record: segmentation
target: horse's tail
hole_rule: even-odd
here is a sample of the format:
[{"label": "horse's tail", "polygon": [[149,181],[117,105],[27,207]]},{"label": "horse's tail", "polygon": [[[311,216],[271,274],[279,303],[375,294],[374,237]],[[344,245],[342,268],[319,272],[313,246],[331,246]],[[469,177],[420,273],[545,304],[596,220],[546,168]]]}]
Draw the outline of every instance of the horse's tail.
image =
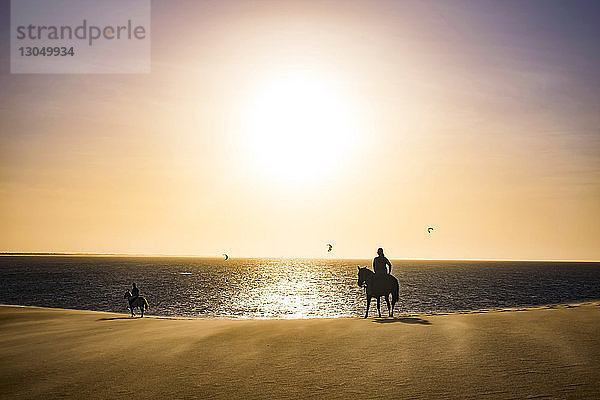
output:
[{"label": "horse's tail", "polygon": [[392,304],[394,304],[398,302],[399,298],[399,284],[397,279],[393,279],[393,283],[392,296]]},{"label": "horse's tail", "polygon": [[144,302],[144,305],[145,311],[148,311],[149,307],[149,304],[147,300],[145,299],[147,298],[143,298]]}]

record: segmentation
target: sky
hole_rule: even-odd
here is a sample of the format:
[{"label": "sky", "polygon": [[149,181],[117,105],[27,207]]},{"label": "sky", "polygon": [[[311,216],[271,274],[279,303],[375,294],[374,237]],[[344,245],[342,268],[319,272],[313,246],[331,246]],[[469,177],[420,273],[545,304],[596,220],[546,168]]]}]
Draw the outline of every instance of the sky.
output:
[{"label": "sky", "polygon": [[[151,74],[9,74],[9,1],[0,3],[0,252],[85,252],[250,257],[372,257],[381,245],[389,258],[600,260],[600,23],[600,3],[593,1],[319,1],[152,1]],[[335,245],[328,255],[326,243]]]}]

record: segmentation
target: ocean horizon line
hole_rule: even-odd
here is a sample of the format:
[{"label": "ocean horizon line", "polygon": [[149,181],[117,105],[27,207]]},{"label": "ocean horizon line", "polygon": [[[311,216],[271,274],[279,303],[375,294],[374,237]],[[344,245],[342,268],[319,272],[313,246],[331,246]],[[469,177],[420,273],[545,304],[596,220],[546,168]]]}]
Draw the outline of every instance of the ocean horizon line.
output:
[{"label": "ocean horizon line", "polygon": [[[151,253],[147,254],[143,253],[115,253],[89,252],[0,252],[0,256],[70,256],[75,257],[79,256],[96,257],[129,257],[152,258],[187,258],[210,259],[222,259],[221,256],[174,254]],[[391,260],[402,261],[455,261],[478,262],[565,262],[598,263],[600,260],[586,259],[547,259],[525,258],[428,258],[408,257],[406,258],[391,258]],[[313,260],[317,259],[334,260],[370,260],[372,257],[346,257],[292,256],[245,256],[247,255],[233,256],[229,255],[229,259],[283,259],[296,260],[300,259]]]}]

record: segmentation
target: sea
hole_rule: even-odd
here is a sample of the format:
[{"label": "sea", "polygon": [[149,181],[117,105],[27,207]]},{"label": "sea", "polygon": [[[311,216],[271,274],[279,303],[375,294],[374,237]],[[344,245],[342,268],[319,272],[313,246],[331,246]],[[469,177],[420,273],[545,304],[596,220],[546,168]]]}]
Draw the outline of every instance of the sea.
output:
[{"label": "sea", "polygon": [[[124,295],[134,281],[149,303],[149,314],[160,316],[212,318],[327,318],[364,316],[366,304],[365,290],[357,285],[357,266],[370,266],[371,260],[327,259],[222,259],[167,257],[77,256],[6,256],[0,256],[0,304],[7,304],[63,308],[126,313],[128,305]],[[526,307],[600,300],[600,262],[446,261],[420,261],[392,260],[392,273],[400,282],[400,295],[395,314],[439,313]],[[376,312],[372,302],[371,316]],[[386,307],[382,301],[382,313]]]}]

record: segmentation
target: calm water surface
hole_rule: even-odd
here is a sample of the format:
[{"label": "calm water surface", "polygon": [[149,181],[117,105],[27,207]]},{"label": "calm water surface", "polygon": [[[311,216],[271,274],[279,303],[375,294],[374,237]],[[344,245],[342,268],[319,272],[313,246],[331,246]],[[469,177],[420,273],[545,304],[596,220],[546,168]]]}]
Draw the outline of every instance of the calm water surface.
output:
[{"label": "calm water surface", "polygon": [[[191,258],[25,256],[0,256],[0,303],[119,312],[127,312],[127,302],[122,296],[134,281],[149,301],[151,315],[204,317],[297,318],[359,316],[365,312],[364,290],[357,286],[357,266],[369,266],[370,260],[294,259],[232,259],[228,260]],[[393,272],[400,282],[400,300],[395,312],[444,312],[507,307],[530,306],[600,299],[600,263],[549,262],[407,261],[393,260]]]}]

